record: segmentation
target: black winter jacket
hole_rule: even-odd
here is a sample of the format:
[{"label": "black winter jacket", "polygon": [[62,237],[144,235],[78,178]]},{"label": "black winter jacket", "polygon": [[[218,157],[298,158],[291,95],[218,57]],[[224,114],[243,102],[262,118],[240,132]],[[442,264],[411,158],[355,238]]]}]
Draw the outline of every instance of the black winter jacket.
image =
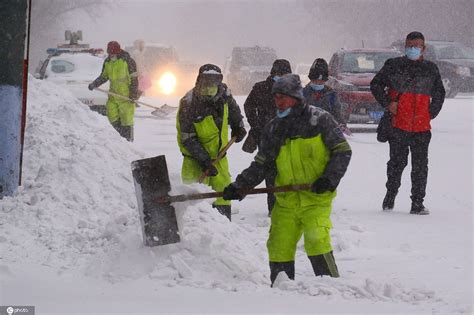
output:
[{"label": "black winter jacket", "polygon": [[241,113],[238,105],[225,84],[221,84],[216,96],[210,100],[204,100],[194,93],[194,88],[190,91],[180,100],[179,113],[178,119],[180,124],[182,144],[202,166],[211,160],[208,153],[201,144],[198,138],[193,124],[202,120],[207,116],[212,115],[217,127],[221,130],[223,121],[224,109],[224,104],[228,103],[228,123],[232,130],[236,130],[244,127]]},{"label": "black winter jacket", "polygon": [[333,187],[337,187],[347,168],[352,154],[351,149],[337,123],[331,115],[324,111],[313,106],[308,106],[304,104],[297,104],[286,118],[276,118],[266,125],[263,132],[258,153],[255,157],[255,161],[236,178],[235,184],[236,188],[251,188],[256,186],[270,173],[277,172],[275,161],[278,156],[280,149],[287,139],[300,138],[307,138],[314,137],[320,134],[324,143],[331,153],[330,159],[322,176],[328,179]]},{"label": "black winter jacket", "polygon": [[312,105],[323,109],[331,114],[339,124],[346,124],[343,114],[342,110],[342,106],[337,95],[336,91],[326,85],[323,90],[319,91],[314,91],[308,83],[303,89],[303,94],[308,105]]}]

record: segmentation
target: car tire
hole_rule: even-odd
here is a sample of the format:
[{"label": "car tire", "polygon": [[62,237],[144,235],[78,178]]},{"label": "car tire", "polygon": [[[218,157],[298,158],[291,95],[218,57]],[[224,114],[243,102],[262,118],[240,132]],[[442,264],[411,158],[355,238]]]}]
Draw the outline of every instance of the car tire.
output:
[{"label": "car tire", "polygon": [[453,98],[458,94],[459,90],[458,88],[454,86],[453,81],[449,78],[443,78],[442,80],[444,88],[445,88],[446,96],[448,98]]}]

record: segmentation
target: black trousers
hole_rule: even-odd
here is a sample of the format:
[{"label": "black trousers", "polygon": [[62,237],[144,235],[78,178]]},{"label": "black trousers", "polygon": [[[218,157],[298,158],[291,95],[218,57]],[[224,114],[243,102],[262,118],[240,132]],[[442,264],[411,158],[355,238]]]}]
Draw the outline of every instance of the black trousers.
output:
[{"label": "black trousers", "polygon": [[393,136],[389,139],[390,153],[390,159],[387,164],[387,181],[386,185],[387,191],[396,194],[401,184],[402,173],[408,162],[408,155],[411,151],[411,166],[412,164],[411,179],[412,184],[411,195],[412,203],[422,204],[426,193],[428,170],[428,151],[431,135],[431,131],[421,132],[407,132],[394,127]]}]

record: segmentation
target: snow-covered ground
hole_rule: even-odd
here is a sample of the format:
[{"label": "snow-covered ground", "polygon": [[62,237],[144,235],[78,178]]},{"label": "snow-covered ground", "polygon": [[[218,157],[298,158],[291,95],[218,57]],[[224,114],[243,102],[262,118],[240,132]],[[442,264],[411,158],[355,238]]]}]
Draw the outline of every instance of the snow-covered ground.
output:
[{"label": "snow-covered ground", "polygon": [[[268,277],[269,272],[265,243],[269,227],[265,196],[250,196],[234,205],[239,211],[230,223],[210,206],[212,199],[175,204],[182,239],[181,243],[151,248],[143,246],[130,165],[133,160],[165,154],[174,194],[209,190],[204,186],[186,187],[180,183],[179,175],[182,159],[176,144],[175,116],[171,114],[167,119],[158,119],[142,106],[136,113],[135,143],[131,144],[120,138],[104,117],[90,111],[68,92],[51,83],[30,79],[23,176],[23,185],[16,196],[0,200],[0,305],[35,305],[37,314],[198,313],[398,313],[402,314],[437,313],[472,313],[472,268],[473,116],[474,98],[466,94],[447,101],[440,115],[433,123],[433,136],[430,149],[430,169],[426,204],[432,212],[429,216],[409,216],[410,168],[405,171],[401,190],[393,212],[381,212],[388,145],[377,143],[374,134],[356,134],[349,139],[354,154],[350,167],[339,188],[333,211],[333,244],[341,279],[315,278],[300,243],[296,263],[296,281],[283,283],[280,288],[270,289]],[[228,153],[233,176],[248,166],[253,156],[242,151],[238,143]],[[167,99],[166,103],[177,106],[177,99]],[[160,104],[161,100],[146,99],[142,100]],[[237,97],[238,103],[242,104],[246,97]]]}]

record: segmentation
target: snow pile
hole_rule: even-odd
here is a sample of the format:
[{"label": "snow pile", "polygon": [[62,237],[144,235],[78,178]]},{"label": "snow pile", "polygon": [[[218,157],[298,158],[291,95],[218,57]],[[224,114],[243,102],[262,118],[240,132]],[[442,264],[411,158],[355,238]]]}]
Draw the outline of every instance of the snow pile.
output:
[{"label": "snow pile", "polygon": [[[185,286],[243,292],[269,290],[267,253],[265,244],[268,231],[268,218],[249,223],[242,217],[231,223],[211,207],[212,200],[175,204],[181,237],[180,243],[150,248],[143,246],[130,165],[131,161],[147,157],[118,135],[110,126],[106,118],[92,112],[65,90],[46,82],[30,79],[28,113],[24,157],[23,186],[15,197],[0,201],[0,243],[2,247],[2,264],[37,264],[50,267],[60,272],[69,272],[115,283],[133,279],[143,279],[168,287]],[[395,283],[378,283],[365,277],[359,278],[348,273],[339,279],[315,278],[306,257],[300,247],[297,258],[297,280],[280,286],[283,291],[272,290],[270,294],[299,294],[329,298],[366,299],[373,301],[392,301],[414,302],[434,299],[432,291],[407,289]],[[339,227],[333,235],[336,254],[349,256],[359,252],[358,244],[364,228],[351,221],[340,219],[337,210],[334,218]],[[169,170],[174,194],[205,190],[202,185],[184,186],[179,184],[179,175]]]}]

